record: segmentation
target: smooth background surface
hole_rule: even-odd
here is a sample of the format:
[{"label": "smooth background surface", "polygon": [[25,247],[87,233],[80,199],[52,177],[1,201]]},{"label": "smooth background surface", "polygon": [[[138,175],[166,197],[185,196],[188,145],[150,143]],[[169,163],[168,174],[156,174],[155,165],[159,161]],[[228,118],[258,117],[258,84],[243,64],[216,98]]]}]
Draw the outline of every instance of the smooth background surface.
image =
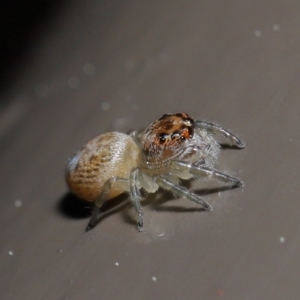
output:
[{"label": "smooth background surface", "polygon": [[[1,197],[0,224],[1,299],[245,299],[298,299],[300,291],[299,279],[300,269],[299,132],[298,128],[300,84],[300,1],[120,1],[89,1],[66,1],[34,12],[31,6],[25,13],[33,12],[33,17],[18,20],[10,18],[4,28],[2,67],[0,131]],[[247,144],[244,150],[224,149],[217,167],[245,181],[245,188],[215,192],[222,184],[215,182],[196,181],[190,185],[214,207],[213,212],[202,212],[194,204],[165,193],[152,196],[144,202],[145,231],[139,234],[134,223],[134,210],[118,200],[96,228],[87,234],[84,230],[91,210],[68,194],[64,179],[65,163],[74,151],[95,135],[114,130],[125,132],[144,127],[164,113],[185,111],[195,117],[218,122],[238,135]],[[19,10],[15,6],[11,11],[12,15]],[[15,31],[15,25],[24,30]]]}]

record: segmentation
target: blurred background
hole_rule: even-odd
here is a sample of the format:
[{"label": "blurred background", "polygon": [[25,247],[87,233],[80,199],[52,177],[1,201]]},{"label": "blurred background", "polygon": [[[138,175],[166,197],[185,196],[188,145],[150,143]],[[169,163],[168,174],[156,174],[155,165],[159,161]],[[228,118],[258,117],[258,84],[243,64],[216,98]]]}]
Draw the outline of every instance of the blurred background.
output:
[{"label": "blurred background", "polygon": [[[106,0],[70,1],[4,1],[0,5],[0,130],[1,198],[0,223],[1,299],[270,299],[296,299],[299,293],[300,257],[300,214],[298,174],[299,166],[299,132],[298,128],[300,63],[300,5],[298,1],[267,0],[263,1],[135,1]],[[151,195],[144,201],[145,231],[138,234],[134,220],[134,211],[122,196],[106,209],[102,220],[93,231],[84,232],[92,209],[68,193],[64,178],[65,165],[69,157],[88,140],[99,134],[110,131],[126,132],[143,128],[158,117],[168,112],[186,112],[196,118],[217,122],[239,136],[246,144],[244,151],[224,147],[217,168],[246,182],[244,188],[221,191],[224,184],[214,181],[193,181],[189,186],[214,207],[213,212],[203,212],[194,204],[164,192]]]}]

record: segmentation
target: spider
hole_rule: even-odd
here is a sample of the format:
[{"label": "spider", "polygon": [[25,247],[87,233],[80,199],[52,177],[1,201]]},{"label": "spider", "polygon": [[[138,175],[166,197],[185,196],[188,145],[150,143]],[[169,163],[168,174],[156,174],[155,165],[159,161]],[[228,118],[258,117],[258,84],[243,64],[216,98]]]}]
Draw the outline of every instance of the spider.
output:
[{"label": "spider", "polygon": [[186,198],[200,205],[206,210],[211,210],[211,206],[198,195],[178,184],[180,179],[187,180],[194,178],[214,178],[230,184],[235,187],[239,187],[243,185],[241,181],[214,168],[215,164],[220,152],[220,146],[212,134],[219,134],[223,136],[235,147],[241,149],[245,147],[242,141],[237,137],[217,124],[200,120],[195,120],[185,113],[177,113],[175,114],[165,114],[160,118],[152,123],[142,132],[134,131],[128,134],[113,132],[101,134],[90,141],[69,160],[66,172],[66,180],[71,192],[81,199],[94,203],[93,213],[87,227],[87,231],[95,227],[99,220],[103,203],[125,192],[129,193],[129,198],[137,213],[137,227],[138,231],[143,231],[143,213],[141,203],[142,196],[140,190],[144,189],[148,193],[155,193],[160,187],[171,192],[180,197]]}]

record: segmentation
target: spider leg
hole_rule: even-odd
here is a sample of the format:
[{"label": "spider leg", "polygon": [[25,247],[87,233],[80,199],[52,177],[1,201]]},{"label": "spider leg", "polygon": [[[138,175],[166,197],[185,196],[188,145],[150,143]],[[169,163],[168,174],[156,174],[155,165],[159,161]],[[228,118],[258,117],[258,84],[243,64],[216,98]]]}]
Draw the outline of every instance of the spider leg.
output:
[{"label": "spider leg", "polygon": [[129,181],[129,188],[130,200],[134,207],[137,213],[137,228],[140,233],[143,229],[143,214],[142,207],[140,202],[142,198],[141,194],[137,185],[138,182],[139,170],[137,167],[130,172]]},{"label": "spider leg", "polygon": [[226,174],[212,168],[205,166],[195,166],[192,164],[187,162],[181,161],[171,161],[170,166],[171,170],[175,171],[178,175],[180,178],[180,173],[184,173],[185,174],[188,172],[193,175],[199,178],[200,177],[212,177],[217,179],[221,181],[230,183],[234,186],[238,187],[243,186],[243,183],[239,180]]},{"label": "spider leg", "polygon": [[220,126],[217,124],[200,120],[195,120],[195,124],[196,128],[203,129],[204,129],[214,134],[219,134],[223,136],[228,140],[235,146],[238,148],[242,149],[245,148],[245,144],[237,137],[224,128]]},{"label": "spider leg", "polygon": [[103,188],[98,198],[96,199],[95,204],[93,209],[93,213],[91,218],[86,229],[86,231],[93,229],[98,222],[100,217],[101,212],[101,208],[103,204],[108,198],[108,196],[111,190],[112,184],[117,181],[127,182],[127,180],[125,179],[120,178],[116,177],[111,177],[111,178],[107,180],[103,186]]},{"label": "spider leg", "polygon": [[161,187],[166,190],[168,190],[180,197],[183,197],[193,202],[201,205],[206,210],[212,210],[211,206],[200,198],[199,196],[185,188],[185,187],[178,185],[172,182],[167,178],[163,176],[158,176],[157,178],[156,176],[156,181],[159,185]]}]

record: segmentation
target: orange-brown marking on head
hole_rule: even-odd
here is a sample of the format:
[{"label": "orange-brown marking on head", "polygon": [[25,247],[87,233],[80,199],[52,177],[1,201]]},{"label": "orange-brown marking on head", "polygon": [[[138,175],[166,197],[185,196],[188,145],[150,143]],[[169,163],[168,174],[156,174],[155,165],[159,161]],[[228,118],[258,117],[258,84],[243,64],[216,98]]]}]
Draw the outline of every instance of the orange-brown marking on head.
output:
[{"label": "orange-brown marking on head", "polygon": [[151,152],[163,151],[167,153],[162,154],[163,157],[172,155],[174,149],[175,152],[177,146],[180,146],[184,141],[193,137],[194,131],[194,123],[193,119],[189,117],[186,113],[178,113],[176,114],[166,114],[148,126],[145,130],[143,137],[143,144],[145,153],[151,155]]}]

